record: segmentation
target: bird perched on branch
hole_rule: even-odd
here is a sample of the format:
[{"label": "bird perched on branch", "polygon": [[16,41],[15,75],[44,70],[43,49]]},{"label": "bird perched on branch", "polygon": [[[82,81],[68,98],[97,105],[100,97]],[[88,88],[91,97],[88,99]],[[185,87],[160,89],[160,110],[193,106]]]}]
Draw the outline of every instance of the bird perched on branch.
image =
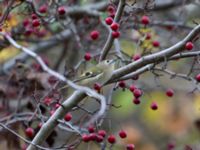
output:
[{"label": "bird perched on branch", "polygon": [[[88,69],[76,79],[73,82],[77,83],[79,85],[91,87],[92,86],[96,83],[97,83],[102,86],[103,85],[110,79],[114,70],[115,64],[115,60],[105,60],[99,63],[95,66],[92,67]],[[67,85],[61,88],[62,89],[66,88],[69,86]]]}]

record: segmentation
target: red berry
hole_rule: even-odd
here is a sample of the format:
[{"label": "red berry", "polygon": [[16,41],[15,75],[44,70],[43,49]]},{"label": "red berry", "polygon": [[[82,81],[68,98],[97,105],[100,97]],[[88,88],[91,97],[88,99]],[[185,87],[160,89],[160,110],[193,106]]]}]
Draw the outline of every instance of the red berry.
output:
[{"label": "red berry", "polygon": [[58,14],[60,15],[64,15],[66,12],[65,7],[61,6],[58,8]]},{"label": "red berry", "polygon": [[132,93],[136,88],[136,86],[134,85],[130,85],[129,89]]},{"label": "red berry", "polygon": [[27,129],[26,127],[25,133],[27,137],[32,138],[34,136],[34,132],[33,128],[29,127]]},{"label": "red berry", "polygon": [[150,40],[151,38],[151,34],[149,33],[147,33],[146,38],[146,40]]},{"label": "red berry", "polygon": [[127,150],[134,150],[135,148],[134,144],[128,144],[126,147]]},{"label": "red berry", "polygon": [[42,5],[39,9],[39,12],[42,13],[46,13],[47,11],[47,6],[46,5]]},{"label": "red berry", "polygon": [[106,131],[104,130],[100,130],[98,131],[98,135],[99,135],[103,137],[107,136],[106,135]]},{"label": "red berry", "polygon": [[87,128],[89,133],[91,133],[95,132],[95,127],[92,125],[91,125]]},{"label": "red berry", "polygon": [[114,13],[115,12],[115,8],[111,5],[109,5],[107,9],[108,12],[110,13]]},{"label": "red berry", "polygon": [[100,35],[99,31],[95,30],[91,32],[90,35],[91,39],[93,40],[97,40],[99,37],[99,33]]},{"label": "red berry", "polygon": [[99,143],[101,143],[103,141],[103,137],[101,135],[97,135],[96,137],[96,141]]},{"label": "red berry", "polygon": [[31,17],[33,20],[38,18],[36,14],[32,14]]},{"label": "red berry", "polygon": [[154,47],[159,47],[160,45],[159,41],[153,41],[152,44]]},{"label": "red berry", "polygon": [[133,55],[132,59],[135,61],[140,59],[141,57],[141,55],[140,54],[137,54]]},{"label": "red berry", "polygon": [[107,25],[111,25],[113,23],[113,19],[111,17],[107,17],[105,20],[105,21]]},{"label": "red berry", "polygon": [[42,126],[44,124],[40,122],[38,125],[39,130]]},{"label": "red berry", "polygon": [[141,21],[141,23],[145,25],[149,24],[150,21],[148,16],[142,16]]},{"label": "red berry", "polygon": [[96,133],[91,133],[89,134],[89,138],[91,141],[95,141],[97,138],[97,137]]},{"label": "red berry", "polygon": [[109,13],[109,17],[114,18],[115,16],[115,12],[111,13]]},{"label": "red berry", "polygon": [[53,99],[49,97],[45,97],[44,100],[44,104],[49,105],[51,104],[52,100]]},{"label": "red berry", "polygon": [[114,135],[110,135],[107,140],[108,140],[109,143],[114,144],[116,141],[116,139]]},{"label": "red berry", "polygon": [[126,132],[122,130],[119,132],[119,136],[122,138],[126,138],[127,136]]},{"label": "red berry", "polygon": [[199,83],[200,81],[200,74],[196,75],[196,79]]},{"label": "red berry", "polygon": [[54,85],[58,80],[56,77],[51,75],[48,79],[48,83],[52,85]]},{"label": "red berry", "polygon": [[117,31],[119,28],[119,24],[114,22],[115,23],[110,24],[112,25],[110,26],[113,31]]},{"label": "red berry", "polygon": [[166,26],[166,29],[171,31],[172,29],[173,31],[174,27],[173,25],[170,25]]},{"label": "red berry", "polygon": [[136,75],[132,77],[132,80],[138,80],[139,79],[139,75]]},{"label": "red berry", "polygon": [[95,83],[94,85],[94,89],[99,92],[100,92],[101,88],[101,85],[99,83]]},{"label": "red berry", "polygon": [[64,117],[65,122],[66,121],[70,121],[72,118],[72,117],[71,113],[67,113]]},{"label": "red berry", "polygon": [[142,95],[142,91],[139,89],[135,89],[133,92],[133,93],[135,97],[136,98],[140,97]]},{"label": "red berry", "polygon": [[167,150],[173,150],[175,147],[175,143],[173,141],[171,144],[170,142],[167,146]]},{"label": "red berry", "polygon": [[119,85],[118,83],[119,87],[124,88],[126,87],[126,85],[125,81],[119,81]]},{"label": "red berry", "polygon": [[138,98],[134,98],[133,103],[137,105],[140,104],[140,99]]},{"label": "red berry", "polygon": [[21,150],[27,150],[27,145],[25,144],[23,144]]},{"label": "red berry", "polygon": [[113,31],[112,33],[112,37],[115,38],[119,38],[120,36],[120,32],[116,31]]},{"label": "red berry", "polygon": [[90,53],[85,53],[84,59],[87,61],[88,61],[92,58]]},{"label": "red berry", "polygon": [[32,26],[34,27],[38,27],[40,25],[40,21],[38,19],[34,19],[32,22]]},{"label": "red berry", "polygon": [[30,22],[29,19],[25,19],[23,22],[23,26],[25,27],[29,25]]},{"label": "red berry", "polygon": [[175,94],[174,93],[173,89],[169,89],[166,91],[166,95],[169,97],[171,97]]},{"label": "red berry", "polygon": [[61,105],[57,103],[56,105],[55,103],[55,107],[54,105],[55,109],[58,109]]},{"label": "red berry", "polygon": [[89,135],[85,134],[82,135],[82,140],[85,142],[89,142],[90,140],[90,139]]},{"label": "red berry", "polygon": [[25,34],[24,32],[25,36],[30,36],[33,32],[33,30],[29,28],[27,29],[25,29]]},{"label": "red berry", "polygon": [[192,50],[194,46],[192,42],[187,42],[185,46],[186,49],[188,50]]},{"label": "red berry", "polygon": [[158,106],[156,102],[152,102],[151,107],[152,110],[157,110],[158,108]]}]

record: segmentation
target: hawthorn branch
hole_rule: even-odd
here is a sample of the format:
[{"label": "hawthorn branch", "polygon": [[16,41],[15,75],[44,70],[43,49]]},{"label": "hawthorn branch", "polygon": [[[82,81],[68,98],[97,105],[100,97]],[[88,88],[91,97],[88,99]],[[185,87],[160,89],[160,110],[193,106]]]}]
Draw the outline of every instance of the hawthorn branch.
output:
[{"label": "hawthorn branch", "polygon": [[[108,53],[112,46],[113,45],[114,39],[112,36],[112,31],[110,31],[108,37],[104,46],[101,53],[100,60],[100,61],[105,59]],[[125,0],[120,0],[120,1],[118,5],[117,11],[115,15],[114,21],[117,22],[119,22],[121,15],[122,17],[123,10],[125,6]]]},{"label": "hawthorn branch", "polygon": [[169,58],[174,55],[180,52],[184,49],[186,42],[190,41],[197,36],[200,32],[200,25],[198,25],[181,41],[174,45],[166,49],[160,51],[153,54],[148,55],[143,57],[138,60],[120,68],[114,71],[114,72],[110,81],[117,79],[118,79],[123,76],[135,71],[149,64],[157,62],[157,63],[162,61],[165,60],[167,59],[165,58]]}]

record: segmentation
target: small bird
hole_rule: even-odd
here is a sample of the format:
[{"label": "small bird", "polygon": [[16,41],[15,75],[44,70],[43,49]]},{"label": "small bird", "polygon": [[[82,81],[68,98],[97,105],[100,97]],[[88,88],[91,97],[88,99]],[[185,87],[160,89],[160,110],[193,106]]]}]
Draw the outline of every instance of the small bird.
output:
[{"label": "small bird", "polygon": [[[79,84],[77,85],[79,85],[91,87],[92,86],[96,83],[100,84],[101,86],[103,85],[110,79],[115,68],[115,60],[105,60],[94,66],[88,69],[79,77],[72,82]],[[65,86],[60,89],[68,88],[67,87],[69,86]]]}]

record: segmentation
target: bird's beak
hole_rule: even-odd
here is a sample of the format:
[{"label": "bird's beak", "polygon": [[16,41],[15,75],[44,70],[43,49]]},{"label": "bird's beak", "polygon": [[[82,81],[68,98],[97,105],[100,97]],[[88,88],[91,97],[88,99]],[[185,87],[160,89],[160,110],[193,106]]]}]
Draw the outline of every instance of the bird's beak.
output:
[{"label": "bird's beak", "polygon": [[115,63],[117,59],[112,59],[110,64],[111,64]]}]

